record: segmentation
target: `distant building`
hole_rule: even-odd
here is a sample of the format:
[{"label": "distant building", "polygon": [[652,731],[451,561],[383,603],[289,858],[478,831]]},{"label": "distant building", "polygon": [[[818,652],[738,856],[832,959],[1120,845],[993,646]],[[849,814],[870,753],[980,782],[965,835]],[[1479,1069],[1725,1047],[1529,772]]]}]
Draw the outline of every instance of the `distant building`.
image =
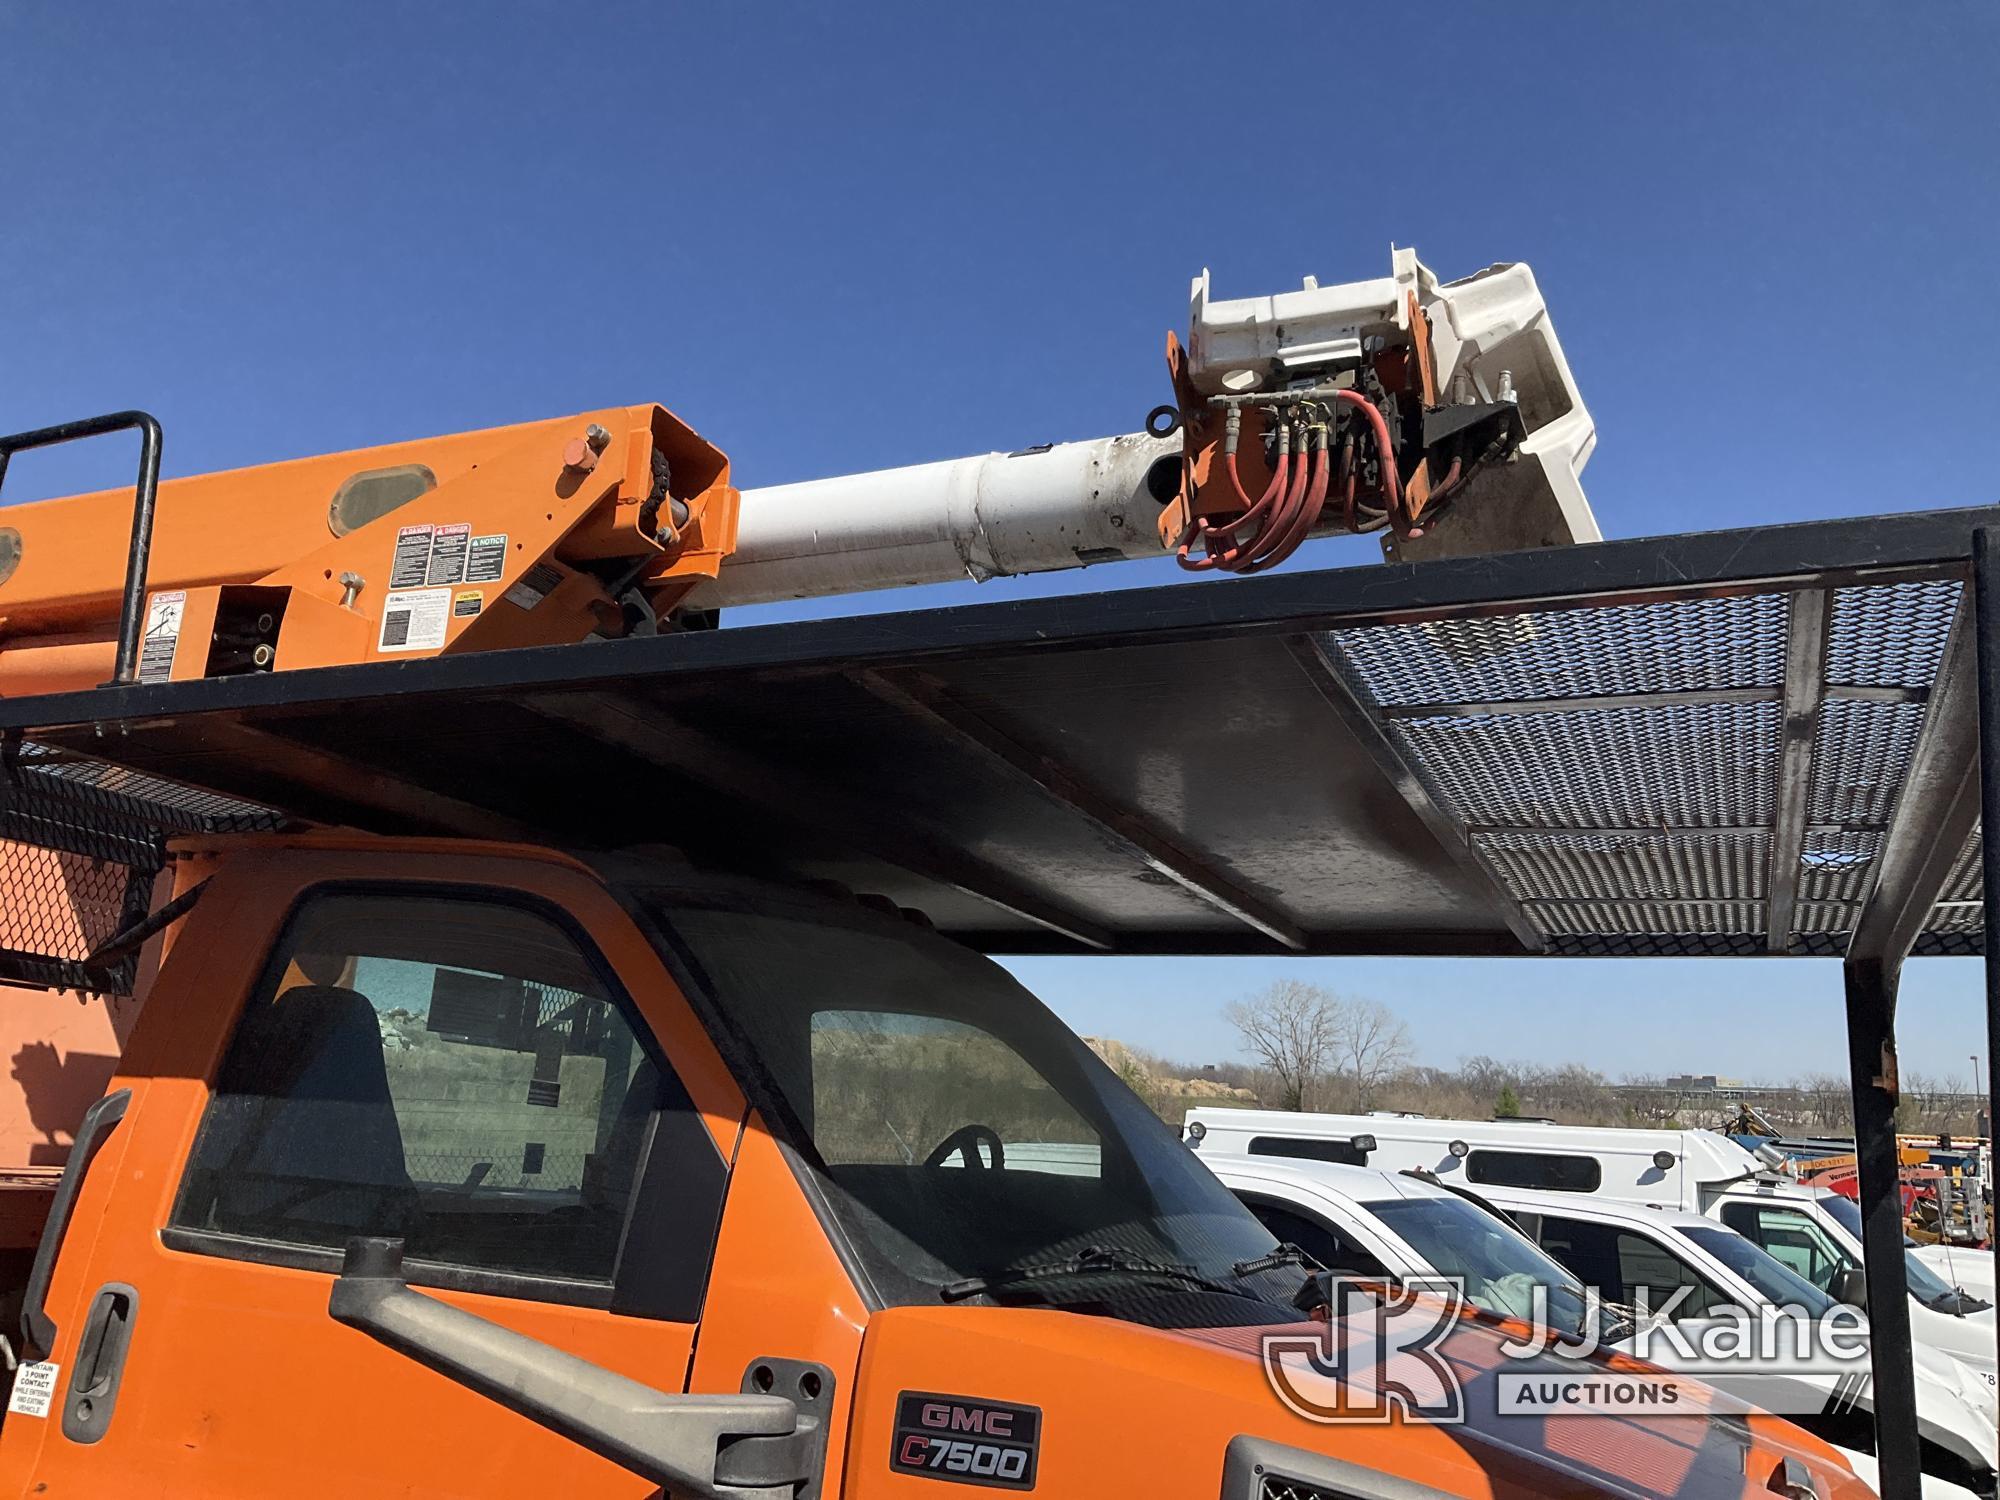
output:
[{"label": "distant building", "polygon": [[1675,1075],[1664,1080],[1664,1086],[1686,1092],[1741,1091],[1745,1086],[1741,1080],[1717,1075]]}]

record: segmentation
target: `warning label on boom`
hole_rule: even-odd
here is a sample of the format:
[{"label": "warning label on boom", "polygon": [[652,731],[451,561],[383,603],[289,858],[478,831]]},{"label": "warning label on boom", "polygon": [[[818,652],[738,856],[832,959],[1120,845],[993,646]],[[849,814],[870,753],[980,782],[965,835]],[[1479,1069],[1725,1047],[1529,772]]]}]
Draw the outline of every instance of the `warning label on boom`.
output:
[{"label": "warning label on boom", "polygon": [[185,591],[155,593],[150,599],[139,666],[139,681],[146,683],[168,681],[171,677],[187,599]]},{"label": "warning label on boom", "polygon": [[444,646],[451,609],[451,589],[441,588],[390,592],[385,601],[378,646],[380,652],[435,650]]},{"label": "warning label on boom", "polygon": [[508,537],[505,533],[473,537],[470,542],[468,566],[463,581],[467,583],[485,583],[498,582],[503,577]]},{"label": "warning label on boom", "polygon": [[464,582],[471,529],[469,522],[435,526],[426,582],[431,585],[448,585]]},{"label": "warning label on boom", "polygon": [[419,587],[426,582],[430,561],[433,525],[424,524],[399,528],[394,549],[389,587],[393,589]]}]

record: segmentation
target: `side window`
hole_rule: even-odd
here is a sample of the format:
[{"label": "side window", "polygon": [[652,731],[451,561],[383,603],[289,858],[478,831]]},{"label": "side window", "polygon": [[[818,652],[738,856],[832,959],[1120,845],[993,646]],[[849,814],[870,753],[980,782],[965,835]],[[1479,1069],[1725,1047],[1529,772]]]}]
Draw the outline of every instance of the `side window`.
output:
[{"label": "side window", "polygon": [[1277,1240],[1297,1245],[1331,1271],[1366,1276],[1388,1277],[1392,1275],[1379,1259],[1350,1236],[1316,1215],[1307,1215],[1262,1198],[1240,1195],[1244,1203]]},{"label": "side window", "polygon": [[1692,1268],[1651,1238],[1607,1224],[1544,1214],[1540,1225],[1539,1242],[1544,1250],[1587,1285],[1596,1288],[1606,1302],[1626,1306],[1635,1304],[1643,1289],[1650,1308],[1657,1311],[1683,1286],[1693,1288],[1676,1308],[1675,1318],[1704,1317],[1729,1300],[1710,1286]]},{"label": "side window", "polygon": [[1474,1184],[1581,1192],[1594,1192],[1601,1185],[1602,1175],[1599,1162],[1592,1157],[1551,1153],[1476,1149],[1467,1158],[1467,1178]]},{"label": "side window", "polygon": [[[689,1234],[719,1212],[721,1163],[713,1148],[678,1083],[654,1064],[589,959],[556,922],[511,904],[423,895],[328,894],[309,901],[291,920],[269,978],[248,1006],[223,1061],[172,1217],[174,1229],[336,1252],[357,1233],[402,1236],[412,1263],[610,1285],[631,1199],[655,1121],[692,1168],[687,1182],[714,1177],[714,1204],[685,1204]],[[710,1172],[690,1144],[716,1158]]]},{"label": "side window", "polygon": [[1248,1154],[1324,1161],[1346,1165],[1367,1166],[1367,1155],[1345,1140],[1255,1136],[1249,1141]]},{"label": "side window", "polygon": [[1657,1240],[1642,1234],[1621,1230],[1616,1240],[1622,1278],[1635,1301],[1639,1289],[1644,1288],[1649,1309],[1660,1310],[1684,1287],[1689,1291],[1673,1313],[1676,1319],[1707,1316],[1728,1304],[1729,1299],[1711,1287],[1693,1267]]},{"label": "side window", "polygon": [[1847,1264],[1847,1259],[1815,1222],[1797,1210],[1771,1205],[1743,1202],[1726,1202],[1722,1212],[1724,1224],[1757,1245],[1789,1269],[1822,1290],[1829,1290],[1837,1273]]}]

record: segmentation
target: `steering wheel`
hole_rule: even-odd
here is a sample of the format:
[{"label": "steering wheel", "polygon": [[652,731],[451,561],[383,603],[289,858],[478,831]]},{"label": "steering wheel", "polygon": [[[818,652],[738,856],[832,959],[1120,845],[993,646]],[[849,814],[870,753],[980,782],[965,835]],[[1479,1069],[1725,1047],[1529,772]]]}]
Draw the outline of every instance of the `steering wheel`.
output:
[{"label": "steering wheel", "polygon": [[[962,1154],[967,1168],[981,1170],[1004,1167],[1004,1144],[996,1131],[984,1124],[972,1123],[958,1128],[933,1148],[924,1161],[925,1167],[941,1167],[953,1154]],[[981,1156],[976,1148],[983,1141],[991,1150],[990,1164]]]}]

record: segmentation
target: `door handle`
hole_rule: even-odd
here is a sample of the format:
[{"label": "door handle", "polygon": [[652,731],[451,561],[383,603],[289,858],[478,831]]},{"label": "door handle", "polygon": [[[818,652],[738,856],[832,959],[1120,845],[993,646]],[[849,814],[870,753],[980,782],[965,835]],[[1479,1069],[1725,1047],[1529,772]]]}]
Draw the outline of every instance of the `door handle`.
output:
[{"label": "door handle", "polygon": [[124,1117],[131,1101],[131,1089],[121,1089],[100,1099],[87,1111],[79,1127],[49,1211],[48,1219],[24,1292],[21,1321],[24,1360],[44,1360],[52,1350],[58,1329],[46,1309],[46,1298],[53,1271],[74,1210],[75,1202],[94,1157]]},{"label": "door handle", "polygon": [[102,1437],[110,1421],[121,1384],[138,1302],[138,1291],[126,1283],[108,1283],[97,1292],[74,1358],[62,1414],[63,1435],[78,1443],[93,1443]]}]

